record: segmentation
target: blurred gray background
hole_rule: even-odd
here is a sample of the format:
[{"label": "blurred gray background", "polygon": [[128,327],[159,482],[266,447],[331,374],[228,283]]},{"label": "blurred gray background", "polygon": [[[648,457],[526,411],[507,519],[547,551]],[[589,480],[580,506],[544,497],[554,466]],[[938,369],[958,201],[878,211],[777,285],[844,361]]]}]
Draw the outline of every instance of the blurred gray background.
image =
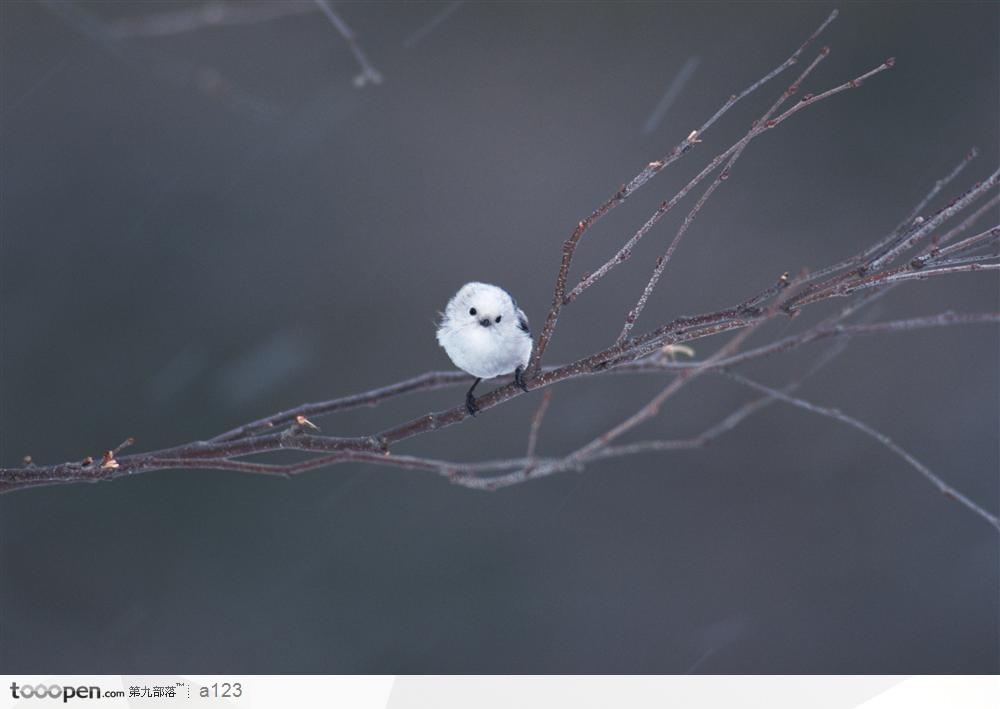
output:
[{"label": "blurred gray background", "polygon": [[[2,303],[0,463],[53,462],[98,454],[132,434],[143,451],[200,438],[297,403],[336,397],[450,365],[432,336],[436,313],[463,282],[478,279],[505,285],[539,326],[549,301],[561,243],[579,219],[736,93],[782,61],[833,7],[824,3],[465,4],[415,40],[444,4],[337,4],[385,82],[357,89],[357,67],[342,37],[314,10],[258,23],[157,36],[108,39],[115,22],[197,4],[80,2],[70,6],[4,0],[2,9]],[[345,465],[288,481],[214,471],[165,471],[107,484],[44,488],[0,497],[0,669],[5,672],[550,673],[977,673],[998,671],[998,538],[986,523],[943,497],[893,454],[844,425],[776,403],[706,450],[612,461],[493,494],[464,490],[426,473]],[[788,271],[831,264],[887,233],[973,144],[983,151],[949,195],[992,171],[998,152],[998,4],[848,4],[824,38],[834,51],[803,90],[826,89],[895,55],[896,69],[810,109],[755,142],[695,223],[638,327],[733,304]],[[981,326],[860,339],[800,391],[801,395],[871,422],[993,513],[998,509],[998,338],[996,328]],[[737,139],[789,81],[790,73],[737,107],[690,153],[592,231],[578,252],[578,273],[600,263],[713,155]],[[565,312],[548,360],[576,358],[610,342],[690,202],[654,230],[632,260]],[[539,444],[542,454],[564,453],[621,419],[657,390],[655,378],[614,378],[559,384]],[[459,426],[409,442],[398,450],[464,460],[522,454],[537,392]],[[876,319],[998,308],[997,278],[978,274],[905,285],[880,302]],[[635,438],[693,435],[754,396],[731,382],[707,376],[688,387]],[[320,421],[326,434],[362,434],[462,399],[456,388]],[[804,370],[823,350],[817,345],[745,369],[775,386]],[[690,75],[653,131],[643,129],[681,71]],[[754,343],[785,333],[784,324],[755,333]],[[804,316],[803,324],[832,311],[824,305]],[[695,344],[706,355],[722,340]]]}]

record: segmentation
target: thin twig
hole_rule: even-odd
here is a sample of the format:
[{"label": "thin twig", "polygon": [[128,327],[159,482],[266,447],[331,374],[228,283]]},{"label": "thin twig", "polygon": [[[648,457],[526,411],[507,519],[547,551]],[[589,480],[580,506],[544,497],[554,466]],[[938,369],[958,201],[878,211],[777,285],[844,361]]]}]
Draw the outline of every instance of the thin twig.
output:
[{"label": "thin twig", "polygon": [[947,261],[958,255],[996,244],[1000,236],[1000,225],[983,232],[965,238],[948,246],[940,247],[936,246],[930,250],[926,250],[912,260],[909,265],[913,268],[921,268],[927,265],[943,266],[953,264],[953,261]]},{"label": "thin twig", "polygon": [[981,271],[996,270],[1000,264],[969,264],[957,266],[924,267],[918,262],[886,271],[855,279],[838,281],[821,291],[796,300],[787,307],[795,309],[831,297],[842,297],[867,288],[880,287],[911,280],[922,280],[932,277],[957,273],[967,273]]},{"label": "thin twig", "polygon": [[947,232],[936,238],[926,245],[920,255],[922,256],[948,243],[965,232],[984,215],[996,209],[1000,203],[1000,192],[991,198],[956,226]]},{"label": "thin twig", "polygon": [[943,223],[1000,184],[1000,168],[991,174],[987,179],[975,185],[963,195],[953,201],[931,218],[921,223],[919,227],[911,233],[900,236],[895,243],[891,244],[886,247],[866,264],[867,270],[876,270],[882,268],[890,263],[900,254],[913,246]]},{"label": "thin twig", "polygon": [[877,441],[903,459],[936,487],[944,495],[957,501],[984,519],[1000,532],[1000,520],[947,483],[911,454],[896,443],[890,438],[869,425],[834,408],[820,406],[759,383],[733,372],[726,372],[727,376],[743,385],[781,401],[810,412],[840,421],[859,430]]},{"label": "thin twig", "polygon": [[[756,348],[748,350],[716,362],[713,368],[729,368],[768,356],[786,352],[810,343],[832,338],[845,340],[858,335],[867,335],[900,333],[921,329],[976,324],[1000,324],[1000,312],[970,313],[956,313],[948,311],[936,315],[865,324],[819,326]],[[667,369],[681,370],[697,367],[704,363],[696,361],[667,363],[658,362],[653,365],[656,371]],[[632,365],[621,368],[633,372],[638,371],[644,364],[643,360]]]},{"label": "thin twig", "polygon": [[964,170],[979,154],[978,148],[973,146],[951,172],[938,180],[932,188],[890,235],[890,241],[892,236],[898,236],[918,222],[921,213],[926,207],[940,192],[960,175]]},{"label": "thin twig", "polygon": [[[749,142],[764,132],[775,128],[804,107],[835,95],[845,90],[861,85],[862,79],[880,72],[892,65],[890,60],[862,76],[824,93],[816,95],[807,95],[797,104],[775,119],[759,122],[739,141],[717,156],[697,175],[669,200],[664,201],[635,234],[607,261],[594,271],[584,274],[577,285],[564,297],[564,305],[572,302],[585,290],[593,286],[613,269],[630,258],[636,245],[677,203],[725,161],[742,152]],[[656,261],[656,270],[661,272],[681,239],[675,237],[667,253]],[[681,238],[694,217],[690,213],[679,234]],[[704,195],[692,212],[695,216],[707,199]],[[633,323],[638,316],[635,308],[626,318],[626,324],[630,319]],[[728,178],[729,174],[724,168],[717,182]],[[717,183],[713,183],[708,195],[717,187]],[[624,332],[625,336],[632,327],[626,327]],[[649,295],[644,290],[647,300]],[[783,96],[789,95],[787,90]]]},{"label": "thin twig", "polygon": [[551,401],[554,389],[546,389],[532,418],[529,433],[526,458],[533,459],[536,451],[540,427]]},{"label": "thin twig", "polygon": [[[607,447],[595,452],[588,460],[597,460],[647,452],[659,452],[671,450],[702,448],[734,429],[745,420],[775,401],[774,397],[767,395],[748,402],[694,437],[685,439],[639,441],[634,443]],[[845,349],[846,341],[842,341],[827,350],[805,373],[786,384],[782,391],[786,393],[791,393],[828,364]]]},{"label": "thin twig", "polygon": [[700,127],[692,132],[661,159],[651,162],[627,184],[622,186],[617,193],[598,207],[587,217],[579,223],[563,245],[561,259],[555,282],[553,299],[540,334],[534,346],[531,359],[527,368],[528,375],[539,371],[542,359],[554,331],[566,297],[567,278],[576,248],[584,233],[597,221],[624,201],[666,167],[680,158],[696,144],[710,127],[737,103],[792,65],[809,45],[837,16],[838,12],[834,10],[814,32],[780,65],[737,95],[733,95]]},{"label": "thin twig", "polygon": [[692,223],[705,204],[722,182],[729,178],[732,167],[745,150],[751,140],[767,129],[771,117],[784,102],[797,91],[800,85],[829,53],[829,48],[824,48],[817,56],[779,97],[775,102],[753,125],[750,132],[734,146],[726,164],[688,213],[666,251],[656,262],[652,273],[637,303],[627,315],[621,332],[616,342],[620,343],[626,340],[654,290],[667,264]]},{"label": "thin twig", "polygon": [[432,371],[396,383],[357,394],[326,401],[306,404],[239,426],[212,438],[211,442],[229,441],[275,429],[292,422],[299,416],[314,418],[363,407],[374,407],[390,399],[406,394],[428,391],[471,383],[475,377],[460,371]]},{"label": "thin twig", "polygon": [[872,256],[900,237],[904,232],[913,230],[926,220],[918,215],[941,190],[957,177],[978,155],[978,150],[974,146],[966,154],[958,165],[947,175],[939,179],[931,189],[899,225],[884,238],[851,257],[830,266],[811,272],[805,280],[807,282],[815,281],[842,270],[860,266],[872,258]]},{"label": "thin twig", "polygon": [[[573,463],[585,459],[597,451],[608,446],[623,435],[645,421],[656,416],[663,404],[687,383],[714,367],[718,362],[732,356],[744,342],[766,318],[761,318],[739,332],[709,358],[701,362],[699,366],[683,370],[662,390],[638,411],[566,457],[567,462]],[[779,303],[771,307],[770,314],[776,313]]]}]

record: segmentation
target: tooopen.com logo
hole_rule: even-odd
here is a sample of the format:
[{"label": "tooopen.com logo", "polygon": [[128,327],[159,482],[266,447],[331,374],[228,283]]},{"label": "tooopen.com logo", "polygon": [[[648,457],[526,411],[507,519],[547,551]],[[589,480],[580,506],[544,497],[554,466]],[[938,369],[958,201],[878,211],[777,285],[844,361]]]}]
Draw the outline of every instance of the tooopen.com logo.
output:
[{"label": "tooopen.com logo", "polygon": [[21,685],[13,681],[10,686],[13,699],[61,699],[64,704],[71,699],[93,699],[121,697],[125,696],[124,690],[114,690],[102,691],[101,687],[91,686],[70,686],[37,684],[33,685],[29,684]]}]

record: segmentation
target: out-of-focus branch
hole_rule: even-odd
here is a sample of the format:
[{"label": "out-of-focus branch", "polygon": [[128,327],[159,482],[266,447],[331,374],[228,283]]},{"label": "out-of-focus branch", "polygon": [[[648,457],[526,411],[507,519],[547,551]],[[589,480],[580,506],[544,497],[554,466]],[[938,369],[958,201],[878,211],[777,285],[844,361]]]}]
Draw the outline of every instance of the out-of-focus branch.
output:
[{"label": "out-of-focus branch", "polygon": [[270,101],[239,86],[214,66],[162,55],[145,47],[141,48],[119,42],[120,38],[98,13],[92,12],[89,6],[70,0],[37,0],[40,6],[61,22],[86,38],[132,71],[153,76],[159,81],[183,88],[194,88],[205,97],[249,118],[270,121],[282,114],[281,109]]},{"label": "out-of-focus branch", "polygon": [[360,88],[370,83],[379,85],[383,79],[382,75],[371,63],[358,42],[354,32],[347,24],[334,10],[328,0],[313,0],[330,22],[337,30],[347,43],[356,61],[361,69],[361,73],[355,76],[354,85]]},{"label": "out-of-focus branch", "polygon": [[419,43],[439,26],[464,4],[461,0],[457,0],[448,3],[415,31],[402,43],[405,48],[410,49]]},{"label": "out-of-focus branch", "polygon": [[208,28],[265,23],[281,18],[317,12],[319,8],[309,0],[282,0],[278,2],[247,2],[243,0],[211,0],[200,5],[176,8],[166,11],[118,18],[107,23],[106,33],[108,37],[116,39],[129,39],[146,37],[167,36],[192,32]]},{"label": "out-of-focus branch", "polygon": [[181,34],[212,28],[260,24],[283,18],[321,12],[343,38],[361,70],[354,78],[354,84],[359,87],[382,83],[383,77],[368,58],[352,29],[327,0],[277,0],[249,2],[245,0],[210,0],[202,4],[159,12],[123,17],[104,23],[100,35],[106,40],[124,40]]},{"label": "out-of-focus branch", "polygon": [[650,134],[659,126],[669,109],[697,69],[700,63],[700,56],[690,56],[683,64],[643,126],[643,134]]}]

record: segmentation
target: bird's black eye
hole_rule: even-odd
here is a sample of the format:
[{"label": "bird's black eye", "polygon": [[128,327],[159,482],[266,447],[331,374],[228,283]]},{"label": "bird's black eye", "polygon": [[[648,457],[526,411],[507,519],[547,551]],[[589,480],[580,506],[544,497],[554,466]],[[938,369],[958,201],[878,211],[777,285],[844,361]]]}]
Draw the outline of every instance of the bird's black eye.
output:
[{"label": "bird's black eye", "polygon": [[474,316],[478,313],[477,312],[476,308],[472,308],[469,310],[469,314],[473,316]]},{"label": "bird's black eye", "polygon": [[501,321],[501,317],[503,317],[499,315],[495,318],[495,322],[498,323]]}]

